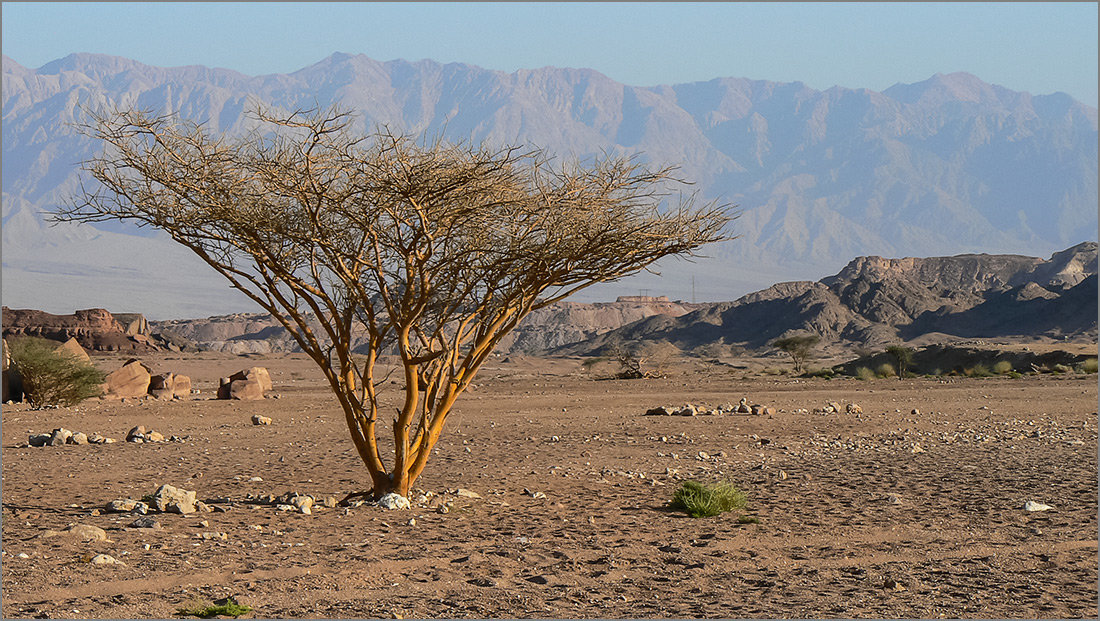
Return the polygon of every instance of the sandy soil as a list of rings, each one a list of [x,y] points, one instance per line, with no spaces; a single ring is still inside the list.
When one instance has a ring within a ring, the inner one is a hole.
[[[76,408],[33,411],[22,405],[3,407],[3,617],[173,617],[178,608],[230,595],[254,608],[254,617],[830,617],[1095,618],[1097,614],[1097,376],[856,381],[749,376],[733,368],[684,363],[659,380],[597,381],[575,360],[513,359],[490,363],[459,407],[417,487],[436,496],[408,511],[387,511],[370,505],[318,509],[311,515],[286,512],[248,499],[287,491],[340,498],[369,481],[352,448],[341,413],[304,357],[242,357],[210,354],[148,358],[153,370],[188,374],[202,393],[185,402],[87,402]],[[695,520],[665,508],[675,488],[684,479],[732,481],[745,491],[758,524],[739,524],[737,513]],[[102,512],[108,501],[151,494],[163,482],[188,489],[224,512],[155,515],[161,529],[129,528],[136,516]],[[218,377],[255,365],[270,369],[279,398],[247,403],[211,400]],[[660,405],[736,403],[741,397],[779,409],[774,416],[645,417],[645,410]],[[27,447],[27,435],[61,427],[120,439],[104,446]],[[105,528],[110,540],[87,543],[44,533],[82,523]],[[141,424],[185,441],[143,445],[121,442],[129,428]],[[863,415],[813,412],[831,401],[861,405]],[[126,565],[99,566],[82,561],[95,553],[108,553]],[[1054,506],[1047,512],[1024,512],[1028,499]],[[253,426],[255,412],[273,418],[271,426]],[[459,497],[456,488],[472,490],[482,498]],[[119,359],[99,359],[104,368],[117,368]],[[436,508],[441,501],[454,503],[446,514]]]

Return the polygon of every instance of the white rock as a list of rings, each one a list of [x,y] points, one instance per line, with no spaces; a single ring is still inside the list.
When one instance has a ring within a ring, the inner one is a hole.
[[[1028,500],[1024,505],[1023,509],[1030,512],[1041,511],[1045,511],[1053,509],[1053,507],[1039,502]]]
[[[111,556],[106,554],[97,554],[89,560],[90,563],[96,565],[115,565],[126,566],[123,562],[118,560]]]
[[[387,509],[407,509],[411,507],[411,504],[407,498],[398,494],[391,492],[380,498],[377,504],[379,507]]]

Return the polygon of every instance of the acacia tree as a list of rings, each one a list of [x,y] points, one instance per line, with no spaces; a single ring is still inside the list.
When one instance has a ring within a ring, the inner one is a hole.
[[[806,334],[802,335],[795,335],[783,338],[777,339],[773,341],[772,346],[790,355],[794,364],[794,369],[796,373],[802,373],[804,369],[806,361],[810,358],[813,348],[820,340],[820,336],[816,334]]]
[[[334,108],[280,115],[257,108],[260,130],[238,139],[212,133],[193,123],[134,110],[98,115],[83,130],[104,143],[104,153],[83,165],[99,185],[53,213],[56,221],[93,222],[124,219],[160,229],[196,254],[283,325],[323,373],[342,408],[354,444],[371,477],[374,498],[392,492],[405,496],[422,472],[455,403],[499,341],[527,315],[591,285],[632,274],[669,255],[692,255],[704,244],[727,238],[728,209],[712,202],[698,206],[692,194],[661,210],[673,169],[647,169],[633,159],[611,157],[588,163],[554,164],[542,151],[419,141],[384,128],[366,136],[352,133],[352,114]],[[385,460],[378,439],[385,429],[382,394],[386,384],[380,356],[388,352],[398,355],[405,379],[391,423],[394,448]],[[365,355],[352,356],[353,333],[366,334]]]

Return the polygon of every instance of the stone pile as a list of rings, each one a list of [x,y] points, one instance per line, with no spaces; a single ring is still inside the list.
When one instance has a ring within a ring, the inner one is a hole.
[[[31,434],[28,438],[28,444],[33,447],[71,445],[102,444],[115,443],[114,439],[104,437],[99,434],[93,434],[89,435],[82,432],[74,432],[64,428],[58,428],[49,433]]]
[[[740,414],[763,415],[771,416],[778,412],[775,408],[758,404],[749,405],[746,398],[742,398],[737,406],[730,403],[714,408],[703,405],[698,405],[689,403],[681,406],[660,406],[647,410],[646,415],[657,416],[687,416]]]
[[[154,375],[149,367],[136,359],[131,359],[118,369],[107,376],[103,385],[103,398],[110,399],[141,398],[149,396],[165,400],[178,400],[192,395],[192,383],[189,377],[169,372]]]
[[[190,514],[199,511],[211,511],[210,507],[196,498],[196,492],[164,484],[159,487],[154,493],[145,497],[140,501],[127,498],[112,501],[106,505],[106,511],[113,513],[138,513],[143,515],[155,512],[185,514]]]

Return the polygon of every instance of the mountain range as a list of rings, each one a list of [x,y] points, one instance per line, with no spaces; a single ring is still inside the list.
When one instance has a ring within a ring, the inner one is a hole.
[[[118,57],[76,53],[33,70],[3,57],[3,297],[5,305],[65,313],[77,308],[102,307],[143,313],[157,320],[258,310],[201,262],[157,232],[121,224],[48,226],[41,214],[80,191],[80,163],[96,154],[100,147],[73,127],[88,120],[82,109],[136,106],[204,122],[212,130],[239,135],[251,126],[246,113],[256,101],[287,110],[339,104],[356,112],[361,132],[381,124],[450,139],[538,145],[561,157],[587,157],[601,153],[636,154],[653,164],[676,164],[701,197],[737,205],[740,216],[731,227],[740,238],[706,249],[707,259],[667,261],[653,273],[589,289],[578,301],[592,301],[642,293],[694,301],[732,300],[780,281],[815,279],[836,272],[855,256],[923,257],[964,253],[1006,253],[1043,256],[1097,237],[1097,110],[1064,94],[1034,95],[1009,90],[964,73],[936,75],[920,83],[895,85],[881,92],[839,87],[816,91],[802,84],[732,78],[643,88],[618,83],[593,70],[546,68],[505,73],[457,63],[380,61],[339,53],[293,73],[257,76],[204,67],[161,68]]]

